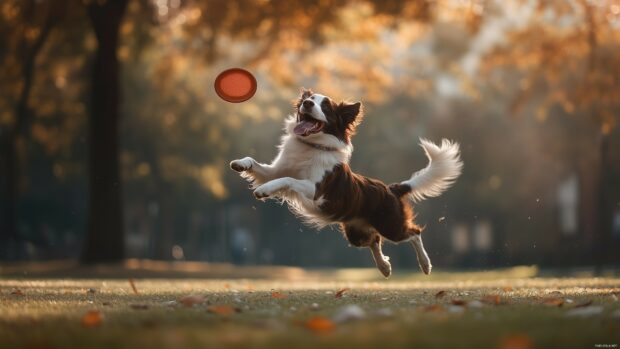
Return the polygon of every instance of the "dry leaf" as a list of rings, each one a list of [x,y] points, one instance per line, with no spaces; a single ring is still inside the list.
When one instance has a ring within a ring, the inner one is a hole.
[[[288,297],[286,295],[276,291],[271,293],[271,297],[277,299],[284,299]]]
[[[445,310],[443,306],[438,304],[432,304],[434,305],[430,305],[423,308],[421,309],[425,312],[442,312]]]
[[[12,290],[11,295],[21,296],[24,296],[24,293],[19,289],[17,289],[13,291]]]
[[[320,316],[316,316],[311,318],[305,323],[305,327],[313,331],[318,332],[327,332],[331,331],[335,329],[335,324],[330,320],[324,317]]]
[[[139,294],[139,293],[135,285],[134,280],[133,278],[129,278],[128,280],[131,287],[135,295]]]
[[[555,306],[559,307],[563,306],[564,302],[564,299],[560,298],[548,298],[543,300],[543,304],[550,306]]]
[[[458,299],[455,299],[451,301],[451,304],[457,306],[463,306],[467,305],[467,301]]]
[[[211,313],[223,316],[228,316],[240,311],[240,309],[225,305],[219,305],[215,306],[211,306],[207,308],[207,311]]]
[[[446,295],[446,291],[442,290],[440,291],[435,294],[435,298],[439,299],[440,298],[444,297]]]
[[[343,294],[350,289],[348,288],[343,288],[339,290],[335,293],[335,298],[342,298]]]
[[[503,291],[505,292],[509,292],[513,291],[513,287],[509,286],[505,286],[504,288],[503,286]]]
[[[94,288],[89,288],[87,291],[87,293],[93,294],[97,292],[98,291]]]
[[[98,327],[102,324],[103,320],[103,315],[97,310],[92,310],[90,311],[89,311],[82,317],[81,322],[83,326],[89,328]]]
[[[530,349],[534,348],[532,340],[528,336],[519,334],[520,335],[510,335],[502,339],[498,347],[500,349]]]
[[[148,305],[144,304],[131,304],[130,307],[135,310],[144,310],[148,309]]]
[[[201,304],[205,302],[205,297],[200,295],[190,295],[182,297],[177,301],[180,303],[184,306],[187,307],[191,307],[197,304]]]
[[[482,302],[495,305],[499,305],[502,304],[502,300],[500,296],[498,295],[485,295],[481,300]]]
[[[593,302],[592,300],[588,300],[583,302],[582,302],[576,305],[575,304],[575,308],[578,308],[590,306]]]

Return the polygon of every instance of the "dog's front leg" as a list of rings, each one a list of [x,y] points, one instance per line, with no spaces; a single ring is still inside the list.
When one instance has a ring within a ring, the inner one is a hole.
[[[276,178],[276,169],[271,165],[262,164],[250,157],[245,157],[245,158],[232,161],[230,164],[231,169],[238,172],[243,173],[243,176],[251,181],[256,185],[260,185],[264,183],[268,182]]]
[[[254,190],[254,196],[258,199],[262,199],[277,196],[278,192],[289,190],[299,194],[310,200],[314,200],[315,190],[315,184],[307,180],[300,180],[289,177],[285,177],[281,178],[275,179],[261,185]]]

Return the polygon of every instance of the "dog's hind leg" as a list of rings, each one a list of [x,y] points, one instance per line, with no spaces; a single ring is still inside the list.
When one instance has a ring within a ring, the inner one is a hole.
[[[351,222],[342,225],[344,235],[351,245],[358,247],[366,247],[370,249],[376,265],[379,270],[385,277],[389,277],[391,274],[391,265],[389,262],[389,257],[383,255],[382,250],[382,245],[383,239],[372,227],[363,223]]]
[[[373,258],[375,261],[376,265],[379,270],[387,279],[391,274],[391,265],[389,261],[389,257],[382,254],[382,244],[383,242],[381,237],[377,234],[375,241],[371,243],[369,247],[372,253]]]
[[[422,242],[421,233],[414,234],[410,240],[416,252],[418,262],[420,267],[424,274],[429,275],[431,272],[432,267],[430,259],[424,247]]]

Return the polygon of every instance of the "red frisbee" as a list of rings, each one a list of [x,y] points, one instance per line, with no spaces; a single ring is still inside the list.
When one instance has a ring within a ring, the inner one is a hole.
[[[226,101],[233,103],[238,103],[243,102],[251,98],[255,93],[257,89],[257,83],[255,78],[249,71],[239,68],[232,68],[224,71],[219,74],[216,79],[214,85],[215,90],[219,97]]]

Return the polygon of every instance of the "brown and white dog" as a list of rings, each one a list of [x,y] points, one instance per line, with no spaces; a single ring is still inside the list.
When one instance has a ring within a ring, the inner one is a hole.
[[[387,278],[391,273],[390,259],[381,252],[384,238],[395,243],[410,241],[415,249],[421,270],[428,275],[431,271],[431,262],[423,246],[421,235],[422,229],[415,224],[410,201],[419,201],[428,197],[438,196],[451,185],[461,172],[462,164],[457,143],[445,140],[438,146],[427,140],[421,140],[421,144],[429,160],[427,167],[417,172],[408,180],[390,185],[352,172],[348,164],[353,150],[351,139],[362,119],[361,103],[335,102],[328,97],[304,89],[295,105],[296,112],[285,120],[284,134],[276,158],[269,164],[262,164],[249,157],[232,161],[230,167],[252,183],[255,197],[259,199],[275,198],[287,203],[292,210],[307,223],[319,228],[332,224],[339,224],[345,237],[353,246],[369,248],[380,272]]]

